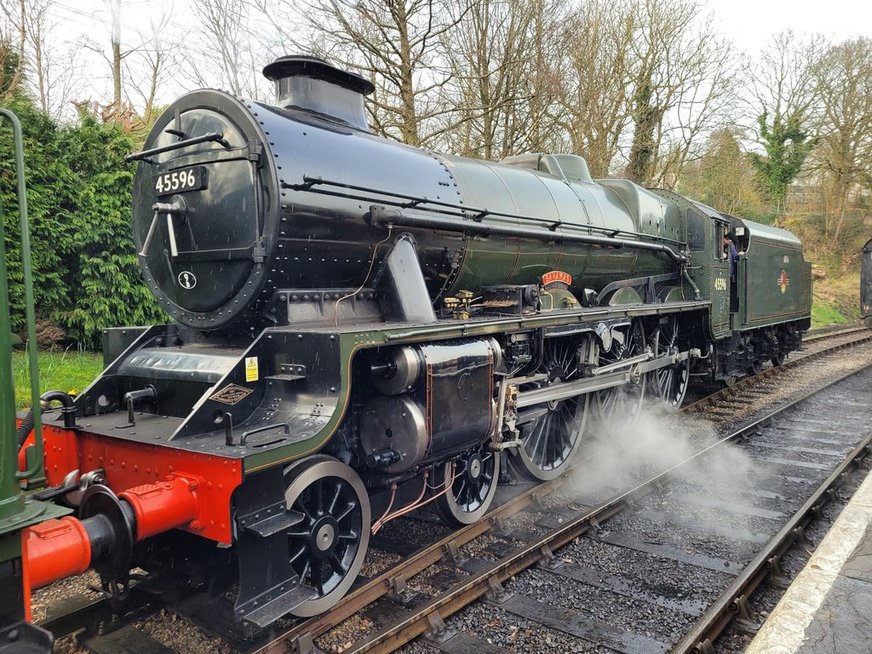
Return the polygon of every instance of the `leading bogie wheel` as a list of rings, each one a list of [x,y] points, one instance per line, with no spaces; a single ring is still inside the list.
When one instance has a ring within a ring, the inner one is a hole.
[[[304,514],[304,520],[287,531],[288,548],[291,565],[300,577],[301,583],[314,589],[317,595],[291,611],[296,616],[307,617],[323,613],[344,596],[357,577],[363,563],[370,535],[371,513],[368,495],[361,479],[353,469],[332,457],[317,455],[294,463],[285,470],[285,497],[287,509]]]
[[[491,450],[489,441],[442,464],[437,465],[434,472],[434,491],[437,495],[435,502],[435,509],[444,522],[451,526],[462,526],[477,522],[490,507],[496,492],[500,471],[500,454]]]

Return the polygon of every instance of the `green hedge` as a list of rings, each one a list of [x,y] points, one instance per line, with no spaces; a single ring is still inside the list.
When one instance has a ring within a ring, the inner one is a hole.
[[[84,111],[75,125],[59,125],[36,110],[29,100],[19,97],[5,104],[19,116],[24,131],[26,176],[37,311],[37,317],[64,330],[67,340],[74,340],[89,348],[99,345],[101,327],[152,323],[166,319],[141,279],[132,240],[130,215],[133,166],[124,162],[124,156],[139,145],[115,123],[101,123]],[[5,226],[13,331],[24,331],[24,299],[20,261],[19,228],[11,130],[6,121],[0,129],[0,206]]]

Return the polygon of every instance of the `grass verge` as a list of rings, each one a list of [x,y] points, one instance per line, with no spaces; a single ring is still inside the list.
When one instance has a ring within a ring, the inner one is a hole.
[[[834,324],[854,321],[859,318],[859,272],[854,271],[837,277],[833,275],[825,278],[815,280],[813,288],[812,323],[813,328]]]
[[[49,350],[39,352],[38,358],[40,395],[48,390],[61,390],[67,392],[79,392],[90,384],[103,367],[102,354],[76,351]],[[19,410],[29,408],[31,404],[29,368],[29,362],[25,351],[14,351],[13,356],[13,374],[15,389],[16,408]]]

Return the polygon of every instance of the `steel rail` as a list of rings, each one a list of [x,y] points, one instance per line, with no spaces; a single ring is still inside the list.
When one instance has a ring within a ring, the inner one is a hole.
[[[380,598],[396,592],[404,585],[405,581],[455,552],[460,547],[489,532],[501,530],[503,521],[521,512],[564,485],[569,480],[568,471],[566,475],[532,487],[493,510],[481,520],[449,534],[433,543],[422,548],[396,565],[390,567],[353,590],[335,606],[327,612],[309,619],[254,650],[252,654],[272,654],[288,651],[286,642],[299,641],[311,641]],[[573,466],[572,471],[585,462],[581,461]]]
[[[784,554],[803,534],[804,530],[830,498],[837,487],[843,483],[848,474],[872,449],[872,432],[868,432],[858,444],[791,518],[731,583],[724,592],[697,621],[692,628],[672,650],[673,654],[682,654],[693,652],[699,654],[714,654],[713,642],[742,610],[749,597],[764,580],[779,569],[778,563]]]
[[[70,607],[65,612],[56,614],[49,613],[45,618],[39,622],[39,626],[50,631],[56,640],[65,636],[82,631],[98,634],[107,634],[114,631],[113,626],[117,627],[131,619],[143,619],[156,613],[166,606],[159,596],[144,589],[137,585],[131,585],[123,609],[119,610],[110,599],[104,596],[86,600],[75,601],[76,598],[70,598]]]
[[[804,334],[803,339],[804,343],[812,342],[863,331],[868,331],[869,328],[865,327],[862,323],[856,322],[819,328],[809,330]]]

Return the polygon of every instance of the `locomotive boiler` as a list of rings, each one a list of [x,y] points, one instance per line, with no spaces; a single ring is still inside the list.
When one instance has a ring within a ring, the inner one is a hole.
[[[412,234],[428,300],[415,318],[432,321],[428,308],[464,289],[476,290],[491,286],[538,284],[543,274],[556,269],[566,272],[570,291],[580,298],[586,287],[599,289],[616,280],[668,273],[676,269],[682,237],[679,215],[667,211],[668,202],[624,180],[594,184],[581,157],[574,155],[537,155],[517,157],[495,164],[419,150],[368,133],[362,98],[373,89],[367,80],[297,56],[274,62],[263,72],[277,84],[277,106],[241,101],[213,91],[192,92],[172,105],[148,138],[135,184],[134,232],[146,279],[172,318],[198,330],[260,329],[272,323],[270,309],[282,310],[276,297],[285,289],[326,289],[341,296],[372,282],[370,261],[378,263],[400,233]]]
[[[669,191],[644,189],[626,180],[593,180],[580,155],[532,154],[485,162],[413,148],[376,136],[367,127],[364,97],[374,89],[367,80],[311,57],[283,57],[263,69],[278,90],[275,104],[243,100],[213,89],[188,93],[167,108],[137,155],[132,231],[145,281],[173,321],[163,326],[106,330],[104,373],[77,397],[51,396],[65,405],[45,420],[45,468],[54,496],[77,508],[80,521],[110,516],[103,540],[121,545],[80,554],[92,539],[87,529],[64,537],[77,569],[95,565],[110,589],[125,584],[130,566],[159,567],[173,533],[186,532],[203,548],[232,546],[240,571],[236,616],[263,627],[288,612],[303,617],[324,611],[343,596],[359,573],[370,536],[390,520],[430,505],[451,525],[468,524],[484,516],[505,473],[543,481],[566,472],[593,421],[620,422],[633,416],[647,395],[674,409],[681,404],[692,374],[725,381],[796,349],[810,318],[809,272],[798,241],[788,232],[741,220]],[[30,559],[44,582],[71,573],[34,545]],[[743,247],[740,261],[725,260],[721,242],[727,232]]]

